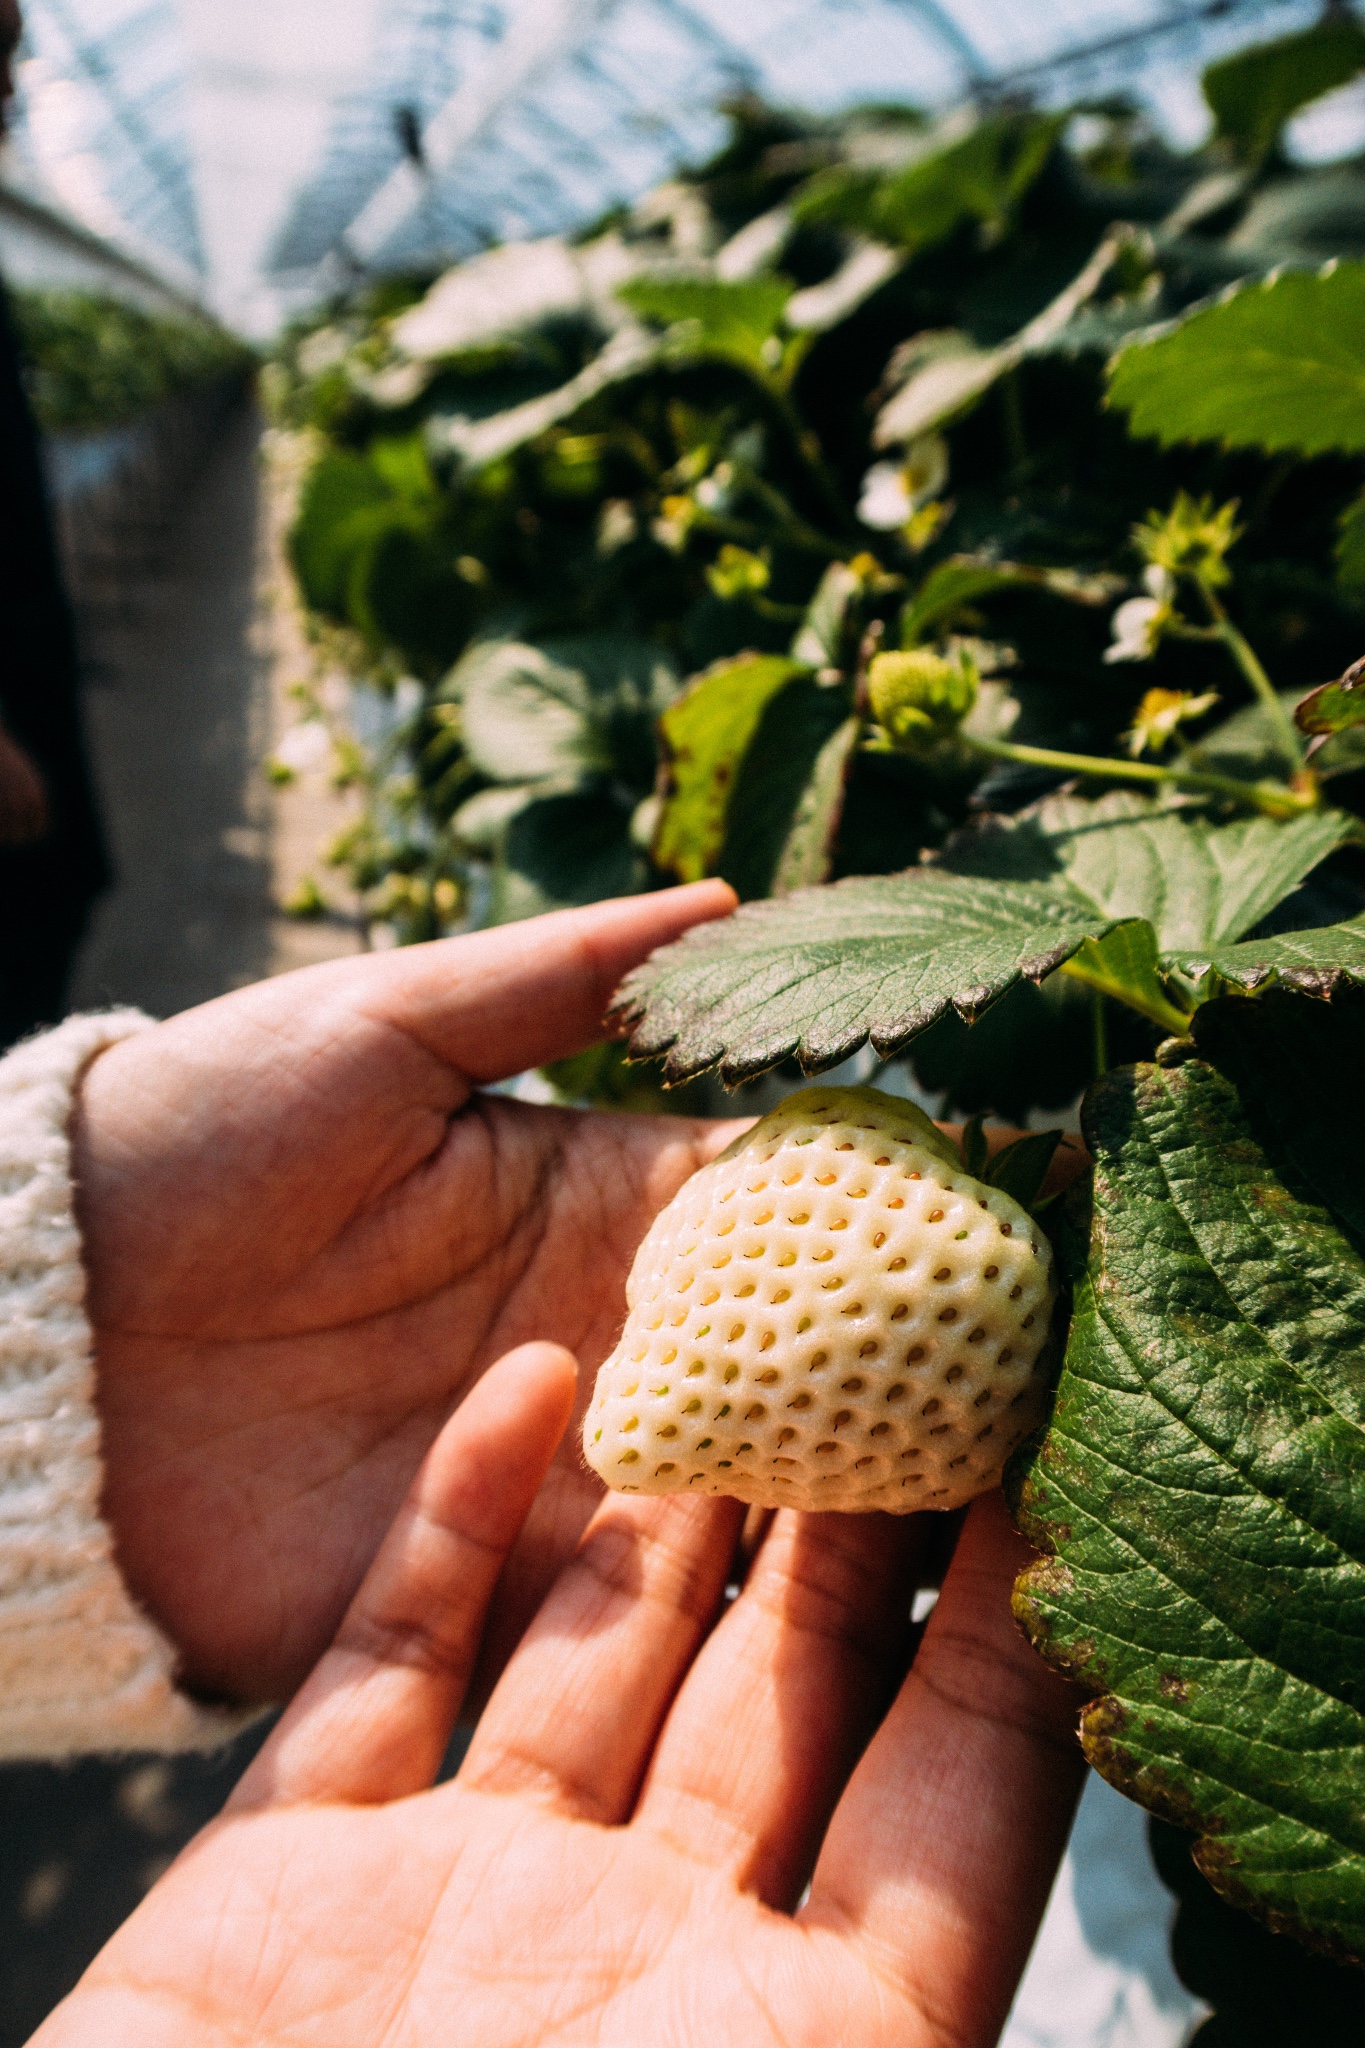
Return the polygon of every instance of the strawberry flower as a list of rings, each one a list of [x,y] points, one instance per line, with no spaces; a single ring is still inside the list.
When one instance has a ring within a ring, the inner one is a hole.
[[[1154,656],[1163,631],[1171,616],[1170,602],[1151,596],[1128,599],[1116,609],[1111,622],[1112,640],[1102,659],[1108,664],[1149,660]]]

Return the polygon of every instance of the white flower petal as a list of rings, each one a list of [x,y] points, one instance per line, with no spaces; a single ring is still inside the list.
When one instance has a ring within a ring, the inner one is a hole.
[[[906,524],[913,514],[914,503],[904,469],[898,464],[879,462],[871,467],[864,477],[858,508],[858,517],[865,525],[876,530],[895,530]]]
[[[1150,659],[1155,650],[1157,623],[1166,608],[1157,598],[1132,598],[1118,607],[1110,620],[1114,643],[1105,651],[1104,660],[1109,663]]]

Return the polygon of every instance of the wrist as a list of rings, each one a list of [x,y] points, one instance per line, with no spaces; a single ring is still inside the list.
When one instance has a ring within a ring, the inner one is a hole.
[[[139,1611],[123,1583],[100,1505],[102,1466],[92,1347],[72,1190],[69,1126],[73,1096],[84,1071],[105,1047],[145,1027],[148,1020],[127,1011],[76,1019],[20,1046],[0,1061],[0,1756],[59,1756],[103,1748],[184,1748],[218,1739],[223,1727],[176,1690],[174,1648]]]

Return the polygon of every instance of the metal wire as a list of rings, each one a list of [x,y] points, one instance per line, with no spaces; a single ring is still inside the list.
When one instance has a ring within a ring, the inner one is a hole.
[[[1147,98],[1266,22],[1271,33],[1313,18],[1318,0],[1034,0],[1008,9],[994,0],[466,0],[388,0],[366,82],[337,103],[318,170],[295,196],[267,259],[273,283],[303,296],[342,276],[437,266],[497,239],[574,229],[712,150],[725,134],[717,106],[742,91],[827,113],[862,99],[903,99],[926,107],[1024,97],[1052,105],[1122,89]],[[137,237],[202,272],[203,260],[185,124],[184,77],[172,0],[27,0],[30,43],[54,71],[78,79],[100,110],[88,147],[100,163],[109,202]]]
[[[1123,0],[1099,23],[1093,0],[1032,0],[1028,8],[1003,9],[993,0],[744,0],[599,0],[580,10],[579,30],[554,67],[514,78],[507,93],[491,85],[482,117],[452,146],[428,155],[425,187],[403,172],[391,134],[393,104],[415,104],[421,77],[429,85],[437,70],[429,46],[395,13],[390,22],[379,90],[349,102],[339,116],[327,162],[294,209],[273,254],[274,271],[299,273],[344,249],[351,270],[439,264],[498,238],[561,231],[620,203],[721,137],[713,107],[740,88],[815,105],[902,96],[930,105],[961,97],[1058,99],[1141,84],[1154,69],[1196,62],[1204,45],[1240,36],[1262,15],[1312,17],[1312,0]],[[456,52],[458,6],[452,6],[444,56],[450,104],[468,85],[469,68]],[[480,53],[495,70],[510,22]],[[360,139],[383,131],[388,139],[366,155]],[[569,88],[575,78],[594,89],[578,100]]]

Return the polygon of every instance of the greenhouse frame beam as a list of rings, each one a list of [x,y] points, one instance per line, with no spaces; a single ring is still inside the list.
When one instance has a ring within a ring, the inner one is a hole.
[[[143,118],[142,108],[124,96],[114,64],[105,53],[109,43],[134,39],[139,31],[146,35],[150,18],[158,11],[149,4],[103,39],[89,36],[65,0],[44,0],[45,10],[56,23],[76,65],[101,98],[109,120],[130,147],[177,226],[185,246],[177,254],[200,279],[204,273],[204,258],[194,191],[181,164]],[[143,94],[143,105],[173,89],[164,80],[151,96]]]
[[[963,68],[966,85],[974,94],[987,90],[993,82],[988,61],[971,38],[939,0],[894,0],[898,9],[916,18],[945,50],[949,52]]]
[[[660,12],[669,15],[721,64],[733,70],[737,84],[742,83],[746,89],[756,89],[760,72],[752,57],[684,0],[657,0]]]
[[[328,251],[311,259],[321,276],[337,265],[354,277],[374,269],[416,215],[474,218],[457,204],[450,173],[482,143],[511,106],[561,63],[590,65],[601,42],[598,33],[621,8],[622,0],[524,0],[495,10],[507,24],[501,37],[473,55],[458,82],[375,190],[331,236]],[[952,17],[952,0],[886,0],[890,8],[914,24],[960,72],[962,95],[984,108],[1016,95],[1028,96],[1042,80],[1092,68],[1121,70],[1140,52],[1167,39],[1185,37],[1216,21],[1294,11],[1294,0],[1169,0],[1146,20],[1080,40],[1047,56],[995,71],[971,34]],[[658,12],[673,19],[741,88],[758,83],[754,58],[688,0],[654,0]],[[585,137],[561,135],[582,170],[593,148]],[[350,211],[344,199],[337,213]]]
[[[540,0],[536,6],[525,6],[486,62],[469,74],[426,125],[421,137],[423,166],[404,158],[340,235],[337,246],[344,258],[364,269],[427,196],[432,181],[446,174],[503,109],[541,72],[573,51],[613,9],[616,0]]]
[[[992,96],[1007,94],[1036,78],[1063,71],[1195,29],[1207,23],[1228,20],[1240,15],[1260,15],[1282,10],[1286,0],[1189,0],[1189,4],[1173,4],[1162,14],[1143,23],[1116,30],[1091,42],[1076,44],[983,81],[987,92]]]

